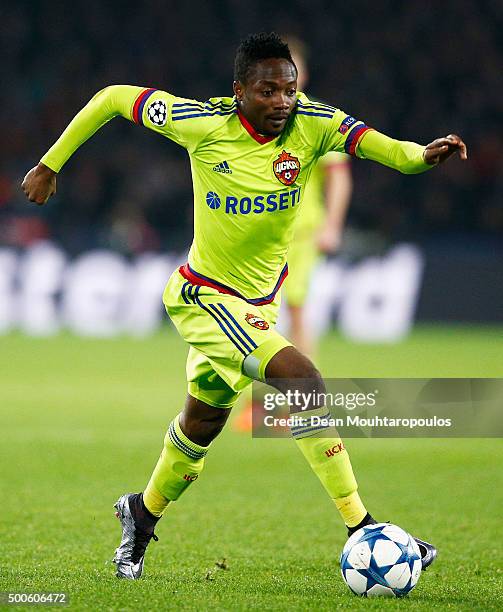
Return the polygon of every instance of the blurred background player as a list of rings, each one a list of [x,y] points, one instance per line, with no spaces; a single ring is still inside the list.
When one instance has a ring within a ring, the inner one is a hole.
[[[334,254],[340,247],[346,214],[351,199],[353,184],[349,154],[332,151],[321,158],[313,170],[305,190],[301,211],[297,218],[295,235],[288,254],[289,274],[283,286],[282,296],[288,315],[288,325],[284,333],[298,349],[316,362],[317,350],[315,337],[305,319],[305,306],[314,269],[322,254]],[[306,44],[296,37],[285,36],[298,71],[298,91],[305,91],[309,76],[307,61],[309,53]],[[252,399],[250,390],[243,395],[243,408],[233,422],[235,431],[252,431]],[[279,327],[283,330],[283,323],[280,313]]]
[[[300,351],[315,359],[316,353],[314,338],[304,319],[304,308],[309,289],[312,273],[320,255],[334,253],[340,246],[345,218],[352,192],[352,179],[350,161],[350,156],[344,153],[331,152],[320,159],[312,173],[305,192],[301,214],[297,217],[295,237],[288,253],[289,273],[283,289],[283,298],[287,304],[289,319],[289,338]],[[301,40],[291,37],[286,37],[298,70],[298,87],[301,92],[305,90],[309,76],[307,65],[307,48]]]

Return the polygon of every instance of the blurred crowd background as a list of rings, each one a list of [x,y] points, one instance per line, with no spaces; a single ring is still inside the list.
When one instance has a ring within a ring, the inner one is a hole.
[[[0,108],[0,245],[25,246],[40,238],[51,238],[73,255],[94,247],[107,247],[126,254],[184,249],[190,244],[192,209],[190,171],[185,151],[170,141],[116,118],[72,157],[59,178],[58,193],[49,206],[38,208],[26,202],[19,188],[24,173],[35,164],[76,113],[98,90],[110,84],[125,83],[152,86],[195,99],[231,94],[234,52],[240,40],[250,32],[272,30],[302,38],[309,48],[310,83],[306,92],[337,106],[391,136],[426,144],[436,137],[453,132],[461,134],[469,148],[469,162],[454,161],[428,174],[408,178],[369,162],[353,161],[355,191],[347,226],[368,250],[406,239],[425,245],[435,243],[478,251],[496,248],[503,243],[503,177],[502,116],[503,86],[503,5],[501,0],[387,1],[331,2],[327,0],[292,0],[285,2],[230,0],[199,2],[147,1],[143,3],[113,0],[21,1],[3,4],[0,25],[2,104]]]

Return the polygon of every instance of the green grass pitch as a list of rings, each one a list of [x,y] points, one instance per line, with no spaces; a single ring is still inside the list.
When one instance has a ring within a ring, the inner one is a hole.
[[[16,334],[0,337],[0,477],[2,498],[0,516],[0,591],[68,591],[71,609],[114,610],[373,610],[378,609],[433,610],[503,610],[503,488],[502,484],[503,442],[497,439],[419,440],[347,440],[363,499],[375,517],[394,522],[439,546],[439,559],[421,578],[418,586],[405,600],[362,600],[351,594],[340,577],[337,561],[346,536],[335,509],[291,440],[255,440],[227,429],[213,445],[202,477],[167,513],[157,530],[160,541],[149,546],[143,579],[135,583],[115,579],[110,562],[121,532],[111,506],[122,492],[142,490],[158,456],[166,426],[182,404],[185,395],[184,366],[186,347],[170,329],[148,339],[84,340],[65,335],[46,339],[29,339]],[[455,376],[503,377],[503,328],[453,327],[418,327],[407,340],[392,346],[354,345],[333,334],[322,342],[322,369],[327,376],[351,377],[390,376],[426,377]],[[215,564],[225,558],[224,570]]]

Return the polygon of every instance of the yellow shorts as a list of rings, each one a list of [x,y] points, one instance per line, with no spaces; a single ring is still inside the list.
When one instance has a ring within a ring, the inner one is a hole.
[[[243,372],[243,360],[251,355],[250,361],[256,364],[256,377],[263,380],[266,365],[277,352],[292,344],[274,330],[280,303],[279,291],[272,303],[262,306],[255,306],[238,297],[222,293],[210,287],[189,283],[177,269],[170,278],[163,294],[163,301],[170,317],[181,336],[190,344],[186,367],[189,394],[197,399],[216,407],[229,408],[233,406],[240,394],[253,380]]]
[[[309,230],[297,234],[288,252],[288,258],[289,274],[285,281],[283,288],[285,300],[289,306],[301,306],[305,303],[309,289],[312,273],[316,264],[320,260],[320,255],[315,240],[315,229]]]

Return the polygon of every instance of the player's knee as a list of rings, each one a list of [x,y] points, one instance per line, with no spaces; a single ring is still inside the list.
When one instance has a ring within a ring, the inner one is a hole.
[[[317,394],[323,394],[326,390],[324,381],[321,374],[315,366],[312,363],[311,365],[299,368],[292,371],[292,375],[282,383],[280,383],[283,387],[286,383],[286,387],[295,390],[305,393],[309,393],[313,392]]]
[[[299,362],[295,364],[292,364],[288,377],[294,380],[308,380],[310,385],[321,391],[325,388],[323,379],[320,372],[312,362],[306,358],[306,362],[304,363]]]
[[[320,372],[312,362],[304,355],[292,346],[290,346],[278,352],[271,360],[266,369],[266,381],[283,393],[290,391],[306,394],[310,394],[314,393],[316,397],[320,394],[324,394],[326,390],[324,382]]]
[[[314,398],[324,397],[326,390],[324,381],[319,371],[313,365],[312,368],[307,368],[299,372],[299,376],[293,378],[288,381],[288,389],[302,393],[304,397],[311,397],[313,398],[309,408],[313,409],[319,407],[319,402]]]
[[[324,390],[324,383],[321,374],[311,360],[300,352],[293,346],[287,346],[274,355],[268,363],[265,372],[267,380],[278,380],[285,379],[292,380],[306,380],[318,390]]]

